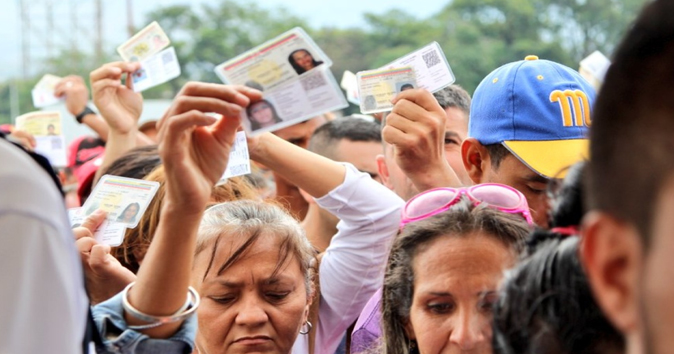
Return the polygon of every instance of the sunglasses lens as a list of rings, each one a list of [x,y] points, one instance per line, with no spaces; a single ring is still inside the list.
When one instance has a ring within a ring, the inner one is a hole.
[[[481,185],[471,190],[470,194],[476,199],[486,203],[492,206],[499,207],[506,209],[512,209],[520,207],[522,203],[522,196],[517,192],[503,186],[493,185]]]
[[[408,202],[405,208],[405,218],[408,219],[418,218],[437,210],[441,208],[454,199],[456,195],[456,191],[443,189],[439,189],[419,194]]]

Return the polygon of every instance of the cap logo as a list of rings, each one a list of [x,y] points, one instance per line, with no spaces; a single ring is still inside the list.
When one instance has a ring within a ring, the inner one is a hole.
[[[587,96],[582,90],[556,90],[551,92],[550,97],[550,102],[559,104],[562,117],[562,122],[564,127],[571,127],[575,126],[579,127],[591,125],[590,110],[590,104]]]

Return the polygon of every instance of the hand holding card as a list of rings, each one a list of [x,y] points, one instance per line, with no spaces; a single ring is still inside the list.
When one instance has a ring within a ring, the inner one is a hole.
[[[141,67],[139,63],[114,62],[106,64],[92,72],[90,76],[93,100],[102,115],[112,130],[119,134],[125,134],[135,129],[138,120],[142,112],[143,102],[141,94],[133,91],[131,76],[133,72],[137,71]],[[126,85],[123,85],[121,81],[124,76],[126,77]]]
[[[240,86],[222,85],[194,82],[186,85],[174,100],[173,104],[158,123],[159,135],[159,151],[166,170],[166,203],[178,208],[187,214],[197,214],[202,212],[210,196],[212,188],[222,177],[228,162],[228,157],[235,140],[235,135],[241,123],[241,111],[252,101],[258,100],[262,97],[259,91]],[[213,112],[224,116],[219,120],[206,113]]]

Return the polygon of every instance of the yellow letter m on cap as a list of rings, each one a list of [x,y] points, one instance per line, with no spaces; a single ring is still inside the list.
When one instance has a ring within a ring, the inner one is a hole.
[[[550,102],[558,102],[560,106],[564,127],[581,126],[585,125],[589,127],[591,123],[590,112],[590,105],[586,94],[580,90],[555,90],[550,95]]]

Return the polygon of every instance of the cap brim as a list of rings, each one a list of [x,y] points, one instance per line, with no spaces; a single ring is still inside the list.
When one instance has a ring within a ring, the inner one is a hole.
[[[540,141],[505,141],[502,143],[526,165],[533,170],[543,176],[549,178],[564,178],[569,167],[578,162],[588,158],[589,154],[589,139],[570,139],[568,140]]]

